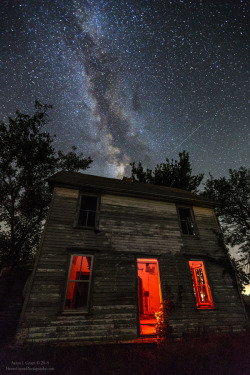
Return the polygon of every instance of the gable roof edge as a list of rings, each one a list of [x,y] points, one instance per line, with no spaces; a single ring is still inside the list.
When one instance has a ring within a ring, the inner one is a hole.
[[[47,181],[51,189],[55,186],[97,193],[103,193],[133,197],[144,199],[148,199],[169,202],[174,202],[178,204],[194,205],[202,207],[206,207],[213,208],[219,205],[218,203],[184,190],[154,185],[130,182],[121,180],[79,173],[77,172],[68,172],[62,171],[48,178]]]

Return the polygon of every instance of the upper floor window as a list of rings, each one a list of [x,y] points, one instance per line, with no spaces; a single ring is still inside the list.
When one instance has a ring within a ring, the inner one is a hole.
[[[212,296],[208,282],[204,266],[203,261],[189,261],[189,266],[192,274],[194,291],[196,298],[196,305],[198,309],[213,309],[214,307]]]
[[[67,289],[64,310],[73,310],[78,309],[87,311],[89,303],[89,294],[91,277],[92,265],[92,256],[74,255],[71,258],[70,272],[67,285]]]
[[[197,234],[196,231],[193,213],[191,208],[183,207],[178,207],[178,211],[179,215],[180,223],[182,234],[191,235],[195,235]]]
[[[95,227],[96,215],[97,209],[97,205],[98,197],[96,196],[86,195],[82,195],[81,198],[79,213],[78,220],[78,225],[86,227]]]

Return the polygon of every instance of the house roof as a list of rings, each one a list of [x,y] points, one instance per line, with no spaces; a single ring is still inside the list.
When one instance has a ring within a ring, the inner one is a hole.
[[[98,176],[76,172],[61,171],[52,176],[47,179],[50,187],[58,186],[70,188],[76,188],[80,190],[97,193],[102,192],[118,195],[131,196],[140,198],[174,202],[182,204],[193,204],[205,207],[213,207],[218,204],[194,193],[185,190],[151,184],[141,183],[136,183],[129,180],[123,180]]]

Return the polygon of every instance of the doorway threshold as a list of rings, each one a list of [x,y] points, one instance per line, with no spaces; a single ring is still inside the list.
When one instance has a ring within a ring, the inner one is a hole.
[[[156,343],[158,342],[157,337],[156,335],[143,335],[141,336],[140,336],[136,339],[133,341],[136,343]]]

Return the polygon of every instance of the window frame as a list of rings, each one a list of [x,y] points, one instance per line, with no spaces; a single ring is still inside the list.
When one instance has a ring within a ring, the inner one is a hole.
[[[141,263],[144,263],[147,259],[149,264],[153,259],[153,261],[157,260],[157,268],[158,278],[159,290],[160,304],[162,307],[163,301],[163,286],[161,274],[161,256],[154,256],[151,254],[140,253],[136,253],[134,260],[135,271],[134,274],[136,286],[137,293],[136,293],[137,315],[137,337],[147,337],[147,334],[141,334],[141,329],[140,312],[139,291],[138,270],[138,263],[141,261],[145,261]],[[154,337],[155,335],[156,334],[148,333],[148,335]]]
[[[89,313],[90,307],[90,302],[92,285],[93,269],[94,259],[94,255],[87,252],[83,252],[79,253],[75,252],[70,254],[70,258],[68,270],[67,279],[65,289],[65,297],[64,295],[62,310],[63,314],[84,314]],[[71,282],[70,277],[73,258],[74,256],[89,257],[91,258],[91,263],[89,280],[79,280],[76,282],[84,283],[88,283],[88,285],[87,306],[83,308],[65,309],[66,300],[67,298],[67,293],[70,280]]]
[[[178,216],[178,220],[180,229],[181,235],[189,237],[198,237],[199,235],[197,226],[194,213],[193,208],[192,206],[178,205],[176,205],[177,212]],[[183,233],[181,222],[184,220],[181,220],[180,213],[180,209],[188,209],[190,210],[190,214],[192,221],[194,229],[194,233],[193,234],[187,233]]]
[[[92,230],[98,229],[99,223],[100,204],[100,196],[99,194],[95,194],[83,192],[80,192],[79,195],[77,204],[77,208],[75,222],[75,228],[83,229]],[[81,208],[82,197],[84,196],[89,197],[93,197],[97,198],[95,216],[95,221],[94,226],[80,225],[79,223]]]
[[[189,272],[191,275],[191,279],[193,292],[197,310],[214,310],[215,308],[213,297],[210,286],[210,282],[207,274],[204,260],[200,259],[189,259],[188,262],[188,266]],[[198,284],[196,281],[197,278],[194,273],[195,272],[193,271],[199,267],[191,267],[191,262],[198,262],[202,264],[199,268],[200,269],[202,270],[203,278],[205,283],[203,284],[205,287],[209,302],[202,302],[200,298],[200,294],[198,288]]]

